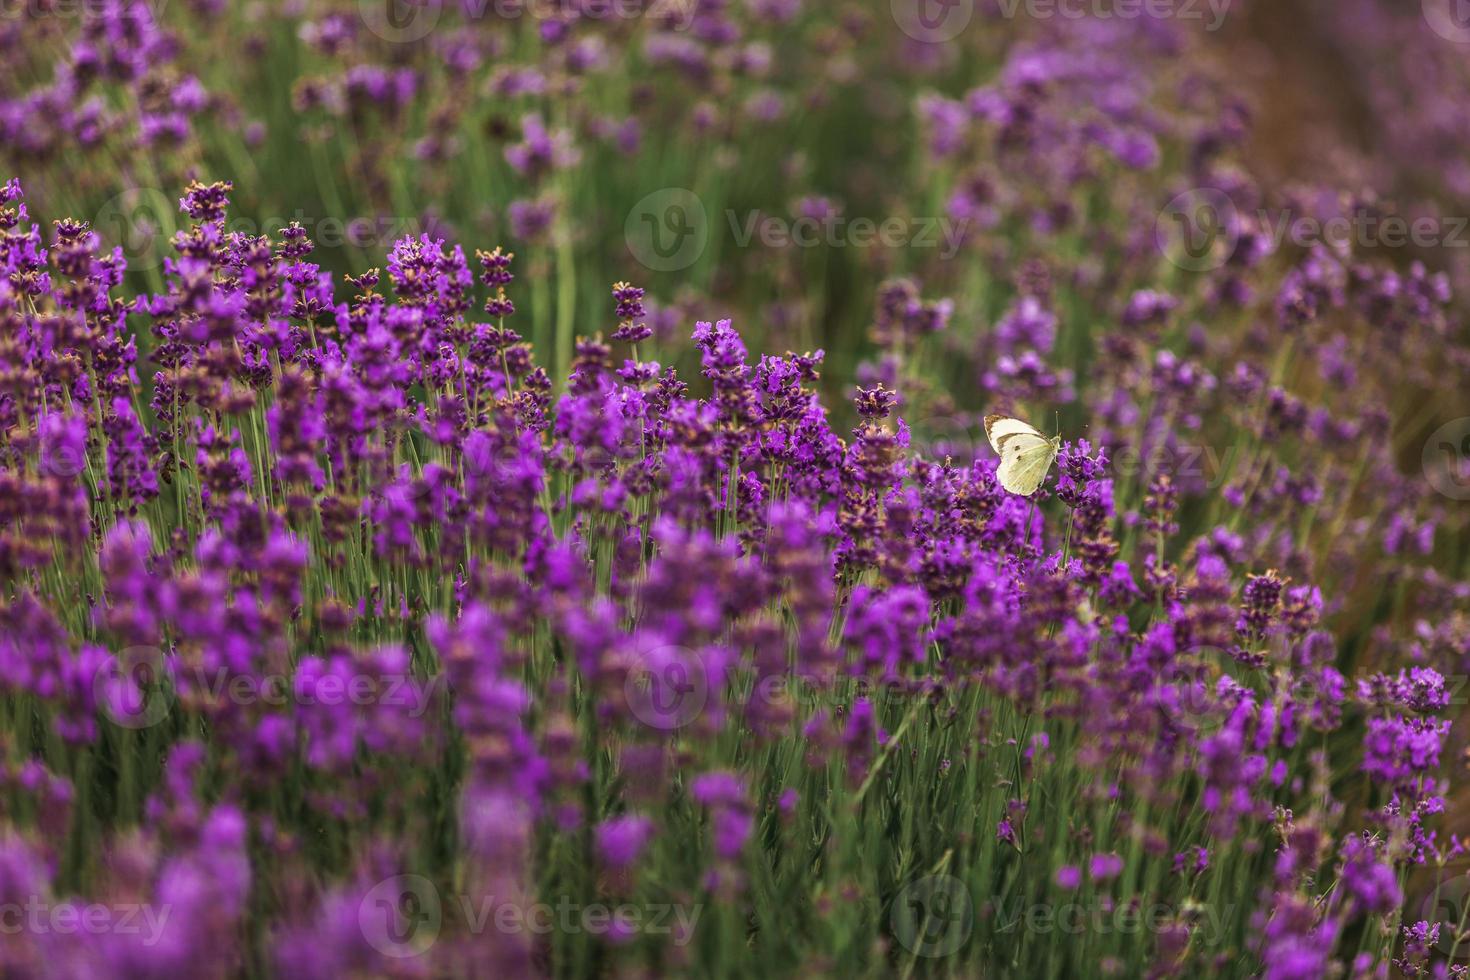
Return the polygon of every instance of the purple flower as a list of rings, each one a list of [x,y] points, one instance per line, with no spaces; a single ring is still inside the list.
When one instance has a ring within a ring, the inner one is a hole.
[[[1385,914],[1397,908],[1403,900],[1394,868],[1380,860],[1377,849],[1361,836],[1350,836],[1344,843],[1341,854],[1342,862],[1340,874],[1343,889],[1357,912],[1370,914],[1375,913]]]
[[[1096,882],[1106,881],[1116,877],[1122,872],[1124,865],[1123,859],[1117,854],[1094,854],[1089,863],[1089,877]]]
[[[553,226],[557,212],[557,205],[555,199],[548,197],[533,199],[524,199],[513,201],[508,205],[507,214],[513,238],[535,244],[544,243]]]
[[[566,169],[576,165],[581,155],[573,140],[572,134],[567,130],[548,130],[539,114],[529,113],[521,119],[522,141],[506,148],[504,157],[518,173],[535,181],[555,170]]]
[[[1390,717],[1369,719],[1364,744],[1363,770],[1386,784],[1400,785],[1429,774],[1438,768],[1443,741],[1450,728],[1450,722],[1423,718]]]
[[[630,815],[608,819],[597,826],[596,833],[599,855],[608,866],[615,869],[627,868],[635,864],[655,829],[653,821],[646,817],[637,815]]]

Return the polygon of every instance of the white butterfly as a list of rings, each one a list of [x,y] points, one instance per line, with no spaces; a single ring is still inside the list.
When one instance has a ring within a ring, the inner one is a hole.
[[[997,415],[985,417],[985,429],[990,443],[1002,460],[997,472],[997,479],[1008,492],[1028,497],[1037,490],[1047,475],[1059,451],[1061,442],[1060,435],[1049,439],[1028,423],[1013,418]]]

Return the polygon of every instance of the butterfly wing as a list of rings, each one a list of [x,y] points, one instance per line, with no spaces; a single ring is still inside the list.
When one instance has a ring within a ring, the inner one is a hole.
[[[1022,496],[1028,496],[1035,492],[1044,480],[1057,454],[1056,446],[1048,440],[1043,440],[1038,444],[1014,449],[1003,456],[1001,464],[997,471],[997,479],[1007,491]]]
[[[1018,419],[997,415],[990,415],[985,418],[985,431],[993,449],[1004,458],[1006,445],[1018,440],[1023,446],[1033,445],[1035,441],[1046,442],[1045,438],[1032,426]]]
[[[1055,443],[1041,435],[1034,427],[1020,420],[993,414],[985,419],[987,437],[1002,461],[997,471],[997,479],[1007,491],[1024,496],[1034,493],[1048,473],[1058,451]]]

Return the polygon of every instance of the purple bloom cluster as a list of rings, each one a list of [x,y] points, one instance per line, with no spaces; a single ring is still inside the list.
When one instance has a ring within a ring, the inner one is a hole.
[[[886,5],[707,0],[642,5],[449,3],[244,5],[32,2],[0,24],[0,164],[24,174],[0,187],[0,976],[416,977],[786,973],[1323,977],[1464,976],[1459,869],[1466,851],[1458,683],[1470,669],[1462,436],[1424,438],[1459,415],[1470,367],[1463,321],[1470,269],[1432,251],[1392,255],[1361,241],[1293,241],[1276,226],[1400,214],[1371,193],[1343,195],[1333,182],[1403,194],[1415,215],[1470,187],[1470,121],[1450,96],[1465,67],[1377,0],[1348,1],[1320,34],[1343,62],[1394,48],[1353,79],[1381,145],[1332,153],[1302,186],[1248,167],[1252,112],[1183,24],[1159,17],[1013,18],[988,1],[958,41],[937,42]],[[1030,499],[1005,491],[979,419],[993,411],[1063,434],[1052,470]],[[392,235],[328,244],[323,214],[398,217]],[[818,246],[761,244],[783,202],[793,222],[823,229]],[[857,221],[886,214],[910,246],[859,246]]]

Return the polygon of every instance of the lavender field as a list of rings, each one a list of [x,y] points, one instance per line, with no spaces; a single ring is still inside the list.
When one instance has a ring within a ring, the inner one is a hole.
[[[1461,978],[1470,972],[1470,12],[1451,0],[0,0],[0,978],[1075,977]]]

